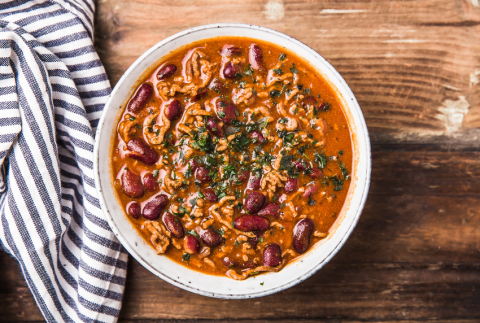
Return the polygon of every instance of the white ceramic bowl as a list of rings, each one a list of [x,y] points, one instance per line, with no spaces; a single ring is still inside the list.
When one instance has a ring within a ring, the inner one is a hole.
[[[325,265],[344,244],[358,221],[367,197],[370,182],[371,162],[371,154],[368,132],[362,112],[352,92],[340,74],[319,54],[301,42],[277,31],[258,26],[239,24],[217,24],[196,27],[174,35],[158,43],[138,58],[122,76],[110,96],[99,123],[94,151],[95,155],[95,180],[99,195],[101,206],[112,230],[123,245],[133,257],[154,274],[178,287],[202,295],[221,298],[238,299],[258,297],[268,295],[291,287],[308,278]],[[329,82],[339,95],[339,99],[343,104],[353,138],[354,152],[354,163],[350,188],[345,204],[336,222],[331,229],[328,238],[318,243],[298,260],[288,265],[279,272],[263,274],[243,281],[236,281],[226,277],[208,275],[200,273],[178,264],[164,256],[159,256],[151,246],[146,244],[129,222],[115,196],[110,167],[112,137],[115,133],[121,110],[132,91],[132,87],[143,73],[164,55],[181,46],[200,40],[218,36],[245,36],[271,42],[289,49],[309,62]]]

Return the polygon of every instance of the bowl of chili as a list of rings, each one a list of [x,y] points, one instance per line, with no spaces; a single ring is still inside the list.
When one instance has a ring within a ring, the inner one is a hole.
[[[94,151],[95,180],[102,209],[112,230],[129,253],[154,274],[180,288],[206,296],[238,299],[265,296],[288,288],[308,278],[325,265],[345,243],[359,219],[367,196],[370,182],[371,156],[368,132],[360,106],[344,79],[321,55],[294,38],[264,27],[240,24],[216,24],[192,28],[161,41],[138,58],[123,75],[111,93],[98,126]]]

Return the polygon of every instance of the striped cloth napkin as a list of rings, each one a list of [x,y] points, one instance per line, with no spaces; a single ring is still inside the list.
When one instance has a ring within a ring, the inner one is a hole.
[[[2,168],[0,179],[0,248],[14,257],[18,262],[27,283],[43,315],[48,322],[116,322],[120,310],[126,275],[127,254],[115,237],[104,218],[98,200],[94,182],[93,159],[94,133],[105,103],[111,90],[105,71],[93,46],[93,26],[94,0],[38,0],[32,1],[16,0],[0,3],[0,164]]]

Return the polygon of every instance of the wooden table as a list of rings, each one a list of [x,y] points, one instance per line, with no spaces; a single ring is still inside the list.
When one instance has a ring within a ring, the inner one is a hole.
[[[120,322],[218,322],[226,320],[252,322],[313,322],[321,319],[330,322],[353,322],[357,321],[398,322],[403,320],[445,322],[480,322],[480,85],[480,0],[433,0],[411,1],[388,0],[326,1],[181,0],[171,1],[136,0],[98,0],[96,19],[96,45],[113,85],[133,61],[155,43],[175,33],[198,25],[221,22],[239,22],[266,26],[293,36],[317,50],[341,73],[355,94],[364,112],[371,137],[373,156],[372,184],[367,204],[359,223],[348,242],[327,266],[305,282],[272,296],[249,300],[220,300],[199,296],[175,287],[154,276],[131,258]],[[0,320],[30,322],[43,320],[15,262],[3,253],[0,257]]]

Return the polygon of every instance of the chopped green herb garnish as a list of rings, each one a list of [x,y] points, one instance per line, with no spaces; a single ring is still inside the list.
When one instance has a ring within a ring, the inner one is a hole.
[[[348,179],[349,173],[344,164],[342,163],[344,162],[339,161],[339,168],[341,169],[343,176],[347,179]]]
[[[181,207],[178,207],[178,212],[173,212],[171,213],[177,216],[184,216],[186,214],[190,214],[187,209],[183,206],[179,206]]]
[[[248,147],[248,146],[252,141],[253,140],[248,137],[246,132],[243,132],[239,135],[237,134],[234,139],[230,142],[231,148],[236,152],[246,151]]]
[[[190,254],[185,252],[182,256],[182,258],[183,260],[188,262],[189,261],[191,256]]]
[[[318,166],[321,170],[322,169],[326,166],[328,160],[326,156],[322,154],[320,154],[316,152],[315,154],[314,152],[315,162],[318,163]]]
[[[278,59],[279,61],[283,61],[286,57],[286,55],[287,54],[281,53]]]
[[[191,144],[194,149],[198,149],[205,152],[213,152],[215,148],[212,139],[208,133],[209,132],[205,132],[200,134],[197,133],[194,135],[195,141],[191,143]]]
[[[280,69],[274,69],[272,70],[276,73],[275,74],[279,75],[283,75],[285,73]]]
[[[265,128],[268,124],[267,118],[265,117],[262,118],[258,120],[259,124],[259,129],[261,129]]]
[[[332,177],[328,177],[328,178],[332,183],[335,187],[334,186],[334,191],[339,191],[343,188],[344,180],[340,179],[338,179],[336,175]]]
[[[292,73],[298,74],[299,72],[296,68],[294,63],[292,63],[292,68],[291,66],[290,70]]]
[[[200,238],[200,236],[193,230],[187,230],[187,234],[194,236],[198,238]]]
[[[244,75],[246,76],[250,76],[252,75],[254,71],[250,64],[248,64],[248,65],[245,71],[244,70]]]
[[[278,90],[271,90],[269,93],[272,99],[277,98],[281,96],[282,92]]]
[[[220,229],[216,229],[212,226],[208,227],[213,230],[222,236],[226,233],[224,231]]]
[[[193,175],[193,171],[192,170],[191,165],[189,162],[187,165],[187,169],[184,174],[185,178],[189,178],[190,177]]]
[[[196,204],[197,198],[195,198],[197,197],[193,198],[187,201],[190,203],[191,207],[194,207]],[[183,184],[188,184],[188,180],[187,183],[185,183]]]

